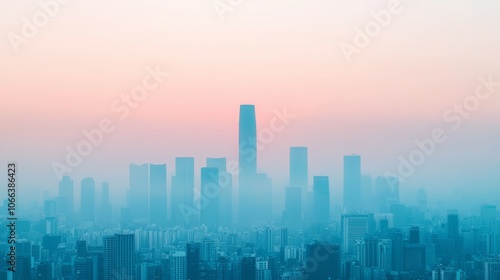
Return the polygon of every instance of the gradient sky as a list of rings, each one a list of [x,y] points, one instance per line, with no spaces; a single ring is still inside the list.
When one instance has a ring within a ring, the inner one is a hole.
[[[288,108],[296,117],[259,155],[259,168],[273,176],[277,190],[288,184],[288,146],[309,146],[310,175],[331,175],[334,200],[340,200],[342,161],[343,154],[357,153],[362,155],[363,172],[377,175],[397,169],[399,155],[407,156],[415,147],[414,140],[428,137],[435,128],[444,127],[450,137],[402,186],[402,192],[424,186],[434,198],[449,196],[448,200],[459,202],[466,193],[480,193],[478,200],[486,202],[498,201],[500,154],[499,150],[500,88],[454,132],[443,120],[443,113],[473,93],[480,76],[492,75],[494,80],[500,80],[500,22],[498,1],[400,1],[404,11],[392,17],[392,22],[347,64],[338,46],[343,42],[353,44],[354,27],[363,28],[372,18],[370,12],[385,9],[389,1],[349,1],[245,0],[220,20],[210,0],[145,0],[70,0],[45,27],[16,53],[8,41],[9,32],[20,34],[24,17],[31,18],[40,8],[37,1],[0,1],[0,129],[0,159],[18,161],[21,188],[39,197],[44,189],[56,196],[57,179],[50,165],[54,161],[64,161],[66,145],[74,146],[83,138],[81,130],[95,128],[101,119],[108,117],[116,121],[116,128],[71,175],[78,183],[85,176],[95,177],[97,182],[109,181],[112,191],[122,193],[128,186],[128,162],[166,162],[171,176],[175,156],[196,156],[197,173],[207,157],[226,157],[237,161],[237,130],[239,105],[245,103],[256,104],[258,128],[265,128],[273,116],[272,109]],[[173,74],[125,119],[120,121],[110,109],[111,102],[140,83],[147,67],[157,65]]]

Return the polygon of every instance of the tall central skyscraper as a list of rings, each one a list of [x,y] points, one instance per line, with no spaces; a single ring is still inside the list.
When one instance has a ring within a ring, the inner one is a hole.
[[[256,122],[255,105],[240,105],[239,128],[239,159],[240,175],[240,179],[245,176],[253,176],[257,171],[257,141]]]
[[[256,122],[255,105],[240,105],[239,128],[239,166],[240,170],[239,175],[239,223],[243,225],[251,222],[251,215],[252,211],[251,207],[254,207],[256,201],[252,199],[255,194],[253,191],[254,183],[257,171],[257,139]]]
[[[344,198],[344,208],[348,211],[361,208],[361,157],[358,155],[350,155],[348,156],[344,156],[344,174],[343,178],[344,180],[343,184]]]

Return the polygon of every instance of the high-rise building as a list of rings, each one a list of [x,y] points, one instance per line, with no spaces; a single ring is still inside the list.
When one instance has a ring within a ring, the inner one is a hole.
[[[112,207],[110,199],[109,189],[109,185],[107,182],[103,182],[102,185],[101,207],[102,221],[106,224],[110,223],[112,218]]]
[[[172,179],[172,211],[171,209],[173,223],[174,225],[184,227],[190,227],[195,225],[196,221],[193,216],[185,216],[186,209],[197,209],[198,207],[194,205],[194,158],[190,157],[179,157],[175,159],[175,166],[176,172]]]
[[[500,262],[496,261],[496,262],[491,261],[487,261],[484,265],[484,279],[500,279]]]
[[[358,155],[350,155],[348,156],[344,156],[344,170],[343,177],[344,207],[348,212],[351,210],[362,208],[361,201],[362,196],[361,191],[361,157]]]
[[[103,269],[104,279],[133,279],[135,272],[135,241],[134,234],[128,233],[120,233],[113,236],[106,236],[103,238],[104,244]]]
[[[70,219],[73,217],[74,205],[74,184],[72,179],[68,176],[64,176],[59,183],[59,192],[58,207],[59,215],[64,216],[68,219]]]
[[[240,105],[239,128],[239,157],[240,177],[252,176],[257,173],[257,141],[256,120],[255,105]]]
[[[239,223],[243,225],[247,225],[251,223],[253,219],[253,207],[257,202],[257,197],[254,189],[256,173],[257,173],[257,139],[256,122],[255,105],[240,105],[239,126],[239,208]]]
[[[242,258],[241,267],[241,275],[240,279],[243,280],[256,280],[256,257],[254,256],[245,256]]]
[[[304,279],[327,279],[338,280],[342,279],[341,264],[341,247],[337,244],[333,244],[316,242],[316,243],[307,245],[306,252],[306,266],[304,270]]]
[[[135,243],[134,234],[128,233],[123,233],[121,234],[115,234],[116,246],[116,271],[117,271],[126,277],[130,275],[130,276],[134,275],[135,259]]]
[[[381,213],[385,213],[389,212],[391,204],[399,204],[399,179],[395,177],[385,176],[378,176],[375,181],[376,195],[376,204],[379,208],[377,210]]]
[[[233,200],[232,197],[233,193],[232,186],[232,175],[227,172],[226,165],[226,158],[207,158],[206,167],[217,168],[218,170],[219,198],[219,225],[223,226],[228,227],[233,225],[233,208],[232,204]]]
[[[342,226],[342,244],[344,252],[350,254],[354,254],[356,250],[356,246],[355,241],[363,238],[367,234],[371,233],[373,229],[373,215],[369,214],[348,214],[346,215],[342,215],[341,228]]]
[[[290,147],[290,187],[294,187],[304,189],[302,190],[307,191],[308,187],[308,152],[307,147]]]
[[[384,270],[387,273],[392,271],[392,240],[388,239],[383,239],[379,241],[377,251],[377,255],[378,262],[377,267]]]
[[[170,259],[170,280],[184,280],[188,279],[187,276],[187,267],[186,256],[186,252],[182,251],[178,251],[171,254]]]
[[[313,224],[325,226],[329,224],[330,212],[330,201],[329,180],[329,176],[314,176],[313,181]]]
[[[392,271],[394,271],[399,272],[403,270],[403,266],[404,244],[404,240],[403,233],[401,230],[397,229],[393,229],[389,231],[389,236],[391,240],[392,246]]]
[[[284,224],[288,227],[300,227],[302,220],[302,211],[301,209],[302,201],[301,197],[302,193],[302,189],[295,187],[289,187],[285,189],[285,209],[283,213],[283,218]]]
[[[200,243],[188,243],[186,246],[186,267],[187,279],[195,280],[199,280],[200,278]]]
[[[165,164],[150,164],[149,176],[150,194],[150,199],[149,197],[150,205],[150,213],[149,215],[150,219],[150,223],[165,227],[167,224],[167,168]]]
[[[219,213],[220,215],[219,206],[220,201],[219,190],[220,192],[219,183],[219,169],[212,167],[205,167],[201,169],[201,190],[200,211],[200,223],[206,225],[210,230],[214,231],[218,229],[219,223]]]
[[[480,211],[481,221],[481,225],[486,228],[486,229],[491,231],[496,223],[497,223],[497,207],[494,205],[488,205],[484,204],[486,205],[481,205]]]
[[[147,164],[138,165],[134,164],[130,164],[129,169],[129,180],[128,207],[132,216],[131,218],[134,220],[147,221],[149,217],[149,165]]]
[[[447,228],[448,238],[455,238],[459,237],[459,218],[457,214],[449,214],[447,217]]]
[[[290,147],[290,175],[289,179],[291,188],[301,188],[301,204],[299,208],[303,212],[305,211],[305,207],[307,204],[307,195],[309,187],[308,182],[308,151],[307,147]]]
[[[90,178],[84,178],[81,182],[81,216],[84,221],[95,221],[95,206],[96,208],[95,201],[96,201],[95,196],[95,183],[94,179]]]
[[[217,268],[217,280],[228,280],[232,279],[231,276],[231,264],[230,260],[226,257],[220,257],[218,261]]]

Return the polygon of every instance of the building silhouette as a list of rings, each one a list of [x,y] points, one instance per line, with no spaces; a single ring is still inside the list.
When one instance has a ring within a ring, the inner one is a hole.
[[[149,177],[150,196],[149,200],[150,204],[149,211],[150,223],[158,225],[163,227],[167,226],[168,217],[167,216],[167,166],[164,164],[150,164]]]
[[[148,221],[149,215],[149,164],[136,165],[138,164],[129,164],[129,182],[128,203],[132,220],[137,221]]]
[[[94,179],[90,178],[84,178],[81,182],[81,218],[85,221],[95,221],[95,211],[96,207],[95,203],[96,199],[95,192],[95,183]]]
[[[344,207],[347,211],[347,212],[361,208],[361,196],[362,198],[361,189],[361,157],[358,155],[349,155],[344,157],[344,167],[343,177]]]
[[[59,190],[58,207],[59,215],[63,216],[70,220],[73,218],[74,210],[74,183],[69,176],[64,176],[59,183]]]
[[[175,159],[175,166],[176,172],[174,176],[172,176],[172,211],[171,209],[173,224],[182,227],[190,227],[196,224],[196,220],[191,217],[187,217],[184,215],[185,209],[199,208],[194,206],[194,158],[190,157],[179,157]]]
[[[219,174],[219,169],[212,167],[205,167],[201,169],[201,186],[200,213],[200,222],[205,225],[211,230],[215,230],[219,227],[220,201]]]
[[[257,169],[257,139],[256,122],[255,105],[240,105],[239,124],[239,171],[239,223],[243,225],[248,225],[255,221],[255,217],[254,212],[250,210],[255,204],[258,198],[256,195],[255,189]]]

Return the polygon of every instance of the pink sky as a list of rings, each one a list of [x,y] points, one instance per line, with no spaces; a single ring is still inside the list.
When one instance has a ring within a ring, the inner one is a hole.
[[[115,189],[128,183],[117,174],[125,174],[128,162],[167,162],[171,174],[174,156],[197,156],[197,169],[207,156],[236,158],[238,104],[251,103],[257,105],[258,127],[264,128],[272,116],[272,110],[286,107],[298,117],[259,155],[259,166],[276,178],[278,189],[286,184],[289,145],[305,145],[310,147],[311,173],[330,175],[334,178],[334,187],[340,187],[341,155],[356,152],[363,156],[363,171],[376,175],[396,168],[398,155],[406,155],[414,149],[413,140],[427,137],[434,128],[443,126],[442,113],[474,92],[479,76],[491,75],[500,81],[499,31],[498,2],[440,1],[401,1],[402,10],[348,65],[339,48],[342,42],[353,43],[354,27],[364,27],[372,18],[370,12],[386,9],[388,1],[347,1],[245,0],[221,21],[210,1],[112,1],[108,0],[88,1],[72,0],[33,38],[15,53],[7,38],[10,32],[20,33],[24,17],[30,17],[40,9],[36,1],[2,1],[0,8],[0,89],[3,99],[0,103],[0,154],[3,159],[16,159],[31,177],[24,179],[31,185],[55,191],[56,180],[49,163],[64,158],[66,145],[76,145],[82,138],[81,130],[95,127],[102,118],[111,117],[118,126],[72,175],[77,180],[87,176],[110,181]],[[498,146],[500,110],[500,90],[487,101],[483,102],[461,129],[450,134],[450,140],[415,174],[416,178],[439,180],[433,172],[435,166],[453,166],[447,177],[459,176],[464,166],[490,172],[491,164],[499,164]],[[109,109],[112,101],[141,82],[147,67],[157,65],[173,74],[123,121]],[[414,187],[425,185],[424,179],[413,182]]]

